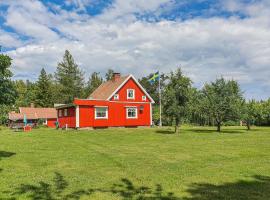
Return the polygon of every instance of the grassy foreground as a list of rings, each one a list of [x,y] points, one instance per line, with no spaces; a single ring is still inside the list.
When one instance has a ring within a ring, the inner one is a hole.
[[[92,199],[103,200],[118,199],[169,200],[242,200],[256,199],[265,200],[270,199],[270,128],[256,128],[248,132],[243,128],[225,128],[221,134],[215,133],[214,128],[184,127],[179,135],[174,135],[168,128],[158,129],[112,129],[88,131],[58,131],[50,129],[38,129],[28,133],[16,133],[6,129],[0,130],[0,199]]]

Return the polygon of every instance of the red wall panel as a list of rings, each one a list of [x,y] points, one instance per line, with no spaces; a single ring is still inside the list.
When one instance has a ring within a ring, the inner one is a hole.
[[[65,109],[58,109],[58,117],[59,127],[61,128],[66,126],[66,123],[69,128],[75,128],[76,126],[76,116],[75,107],[74,107],[67,108],[68,111],[67,116],[64,116],[64,111]],[[60,118],[59,114],[59,110],[62,110],[62,115]]]
[[[57,119],[47,119],[47,126],[51,128],[55,128],[56,126],[55,125],[55,121],[56,123]]]

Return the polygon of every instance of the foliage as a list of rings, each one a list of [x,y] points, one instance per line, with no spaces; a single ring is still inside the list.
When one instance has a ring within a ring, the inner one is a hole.
[[[242,93],[239,86],[237,82],[233,80],[226,81],[224,78],[221,78],[209,84],[205,84],[205,85],[202,91],[204,96],[202,100],[203,107],[205,112],[215,120],[218,132],[220,132],[222,123],[229,120],[233,120],[240,119],[240,115],[243,103]]]
[[[175,132],[178,132],[178,127],[179,125],[182,121],[184,116],[186,116],[188,111],[187,106],[189,99],[189,95],[191,88],[191,80],[183,75],[181,70],[179,67],[175,72],[171,72],[171,73],[168,79],[168,84],[165,86],[164,93],[162,101],[163,101],[163,108],[164,112],[163,113],[170,118],[170,119],[175,121]]]
[[[84,80],[83,72],[79,69],[79,67],[75,62],[72,56],[68,50],[66,50],[62,62],[58,63],[57,70],[55,74],[55,77],[59,88],[62,101],[58,103],[70,103],[72,102],[74,98],[78,98],[82,97],[83,94]]]
[[[10,105],[14,104],[16,97],[16,91],[13,84],[12,83],[11,79],[12,75],[12,73],[9,69],[11,65],[11,59],[10,57],[6,55],[0,54],[0,94],[0,105],[6,104],[4,105]]]
[[[53,95],[51,87],[51,82],[44,68],[42,68],[42,69],[39,76],[37,83],[36,81],[35,98],[35,102],[37,106],[44,107],[52,107],[53,105],[52,97]]]
[[[247,126],[247,129],[250,130],[250,126],[253,124],[254,124],[256,117],[258,113],[258,108],[255,100],[250,100],[252,101],[245,102],[245,103],[242,110],[242,118],[245,122]]]
[[[31,103],[35,102],[35,92],[36,84],[31,82],[28,79],[25,83],[23,80],[17,80],[13,82],[15,88],[18,95],[15,102],[15,106],[16,108],[21,107],[26,107],[30,105]]]
[[[100,73],[94,72],[93,72],[90,76],[85,89],[85,98],[86,98],[97,88],[103,83],[103,80],[101,76],[100,77]]]
[[[5,125],[7,124],[8,120],[8,114],[12,107],[8,105],[0,104],[0,124]]]
[[[105,77],[106,81],[108,81],[112,79],[114,72],[114,70],[110,69],[108,69],[107,74],[106,72]]]

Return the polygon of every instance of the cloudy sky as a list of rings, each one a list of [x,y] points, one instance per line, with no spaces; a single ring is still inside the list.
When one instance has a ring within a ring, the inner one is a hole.
[[[43,66],[50,73],[54,72],[66,49],[70,50],[76,60],[87,76],[94,71],[105,72],[109,67],[124,74],[133,73],[137,78],[159,70],[166,73],[181,65],[183,70],[193,81],[195,86],[199,88],[206,82],[210,81],[222,76],[229,79],[236,79],[241,85],[247,98],[265,99],[270,96],[270,0],[39,0],[0,0],[0,43],[3,51],[12,57],[13,61],[12,70],[16,79],[24,79],[35,80]]]

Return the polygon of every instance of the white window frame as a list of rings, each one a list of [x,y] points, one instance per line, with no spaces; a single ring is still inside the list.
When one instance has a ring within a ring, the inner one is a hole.
[[[127,89],[127,99],[135,99],[135,89]],[[133,93],[133,97],[129,97],[129,91],[132,91]]]
[[[62,117],[62,110],[60,108],[59,113],[59,117]]]
[[[68,116],[68,109],[64,109],[64,115],[65,117]]]
[[[99,106],[95,107],[95,119],[108,119],[108,107],[104,106]],[[99,109],[100,108],[105,108],[106,110],[106,116],[104,117],[98,117],[97,114],[97,109]]]
[[[119,94],[115,94],[114,96],[114,100],[119,100]]]
[[[146,99],[147,99],[145,95],[142,96],[142,101],[146,101]]]
[[[137,119],[138,117],[138,108],[136,107],[126,107],[126,118],[129,119]],[[133,117],[129,117],[128,114],[129,109],[135,109],[135,116]]]

